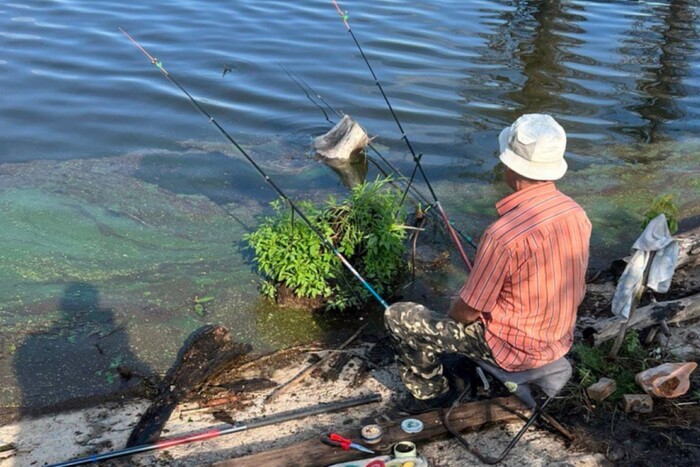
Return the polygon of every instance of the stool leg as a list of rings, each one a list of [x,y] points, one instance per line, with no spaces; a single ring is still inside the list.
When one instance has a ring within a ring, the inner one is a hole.
[[[544,401],[542,405],[538,405],[535,409],[532,414],[527,420],[525,424],[514,437],[499,456],[500,457],[495,458],[481,454],[477,449],[470,446],[464,438],[460,434],[453,430],[449,423],[449,417],[454,407],[452,407],[444,414],[443,423],[450,434],[451,434],[473,454],[480,460],[486,464],[493,465],[501,462],[518,442],[528,429],[541,414],[543,410],[552,399],[551,396]]]

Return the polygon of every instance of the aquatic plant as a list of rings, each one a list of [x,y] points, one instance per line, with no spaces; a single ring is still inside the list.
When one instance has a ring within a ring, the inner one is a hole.
[[[355,186],[346,200],[339,202],[331,196],[321,208],[309,202],[299,202],[300,207],[313,224],[380,294],[391,294],[399,278],[407,269],[403,259],[405,231],[402,222],[405,214],[401,205],[401,193],[388,184],[389,179],[378,179],[373,182],[366,182]],[[271,203],[276,215],[265,218],[256,231],[246,236],[249,245],[254,251],[258,269],[267,278],[261,287],[261,293],[271,298],[277,297],[280,287],[285,287],[298,297],[320,300],[327,308],[340,310],[361,305],[369,298],[369,292],[354,278],[345,279],[343,266],[337,257],[310,228],[280,201]]]
[[[678,208],[674,202],[674,194],[664,194],[666,195],[661,195],[652,200],[650,207],[644,215],[644,219],[642,228],[645,228],[651,220],[661,214],[665,215],[670,233],[673,234],[678,230]]]
[[[194,305],[193,308],[195,313],[200,316],[204,316],[207,312],[206,308],[206,304],[214,300],[214,296],[206,296],[202,297],[196,296],[193,301]]]

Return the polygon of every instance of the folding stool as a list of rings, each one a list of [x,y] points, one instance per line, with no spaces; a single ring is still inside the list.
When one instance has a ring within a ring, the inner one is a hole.
[[[465,439],[450,427],[449,418],[452,411],[459,401],[452,406],[445,414],[443,422],[448,431],[454,436],[473,454],[483,462],[493,465],[503,460],[517,443],[526,431],[543,412],[548,403],[561,391],[572,375],[572,368],[567,358],[563,357],[539,368],[522,371],[510,372],[480,361],[476,364],[499,381],[529,409],[533,412],[527,419],[525,424],[509,443],[499,457],[495,458],[483,455],[477,450],[469,446]],[[542,403],[539,404],[533,391],[536,387],[547,396]],[[472,387],[473,395],[476,388]],[[466,389],[462,396],[467,393]]]

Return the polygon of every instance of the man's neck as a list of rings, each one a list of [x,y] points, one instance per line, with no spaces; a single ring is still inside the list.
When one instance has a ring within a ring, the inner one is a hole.
[[[543,181],[531,179],[523,176],[514,171],[506,166],[505,168],[504,177],[505,181],[510,188],[515,192],[517,192],[529,188],[542,185],[554,182],[548,181]]]
[[[531,187],[543,185],[549,183],[553,183],[549,181],[541,181],[533,180],[522,177],[518,177],[514,182],[514,186],[511,187],[515,192],[523,190]]]

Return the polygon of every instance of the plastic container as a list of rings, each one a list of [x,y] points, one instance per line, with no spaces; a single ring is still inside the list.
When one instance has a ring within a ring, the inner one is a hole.
[[[380,442],[383,434],[383,430],[379,425],[375,424],[370,424],[362,427],[361,432],[361,437],[363,441],[367,444],[376,444]]]
[[[636,382],[646,393],[663,398],[676,398],[686,393],[690,386],[689,376],[697,368],[697,363],[693,362],[683,362],[681,363],[666,363],[649,369],[639,373],[635,377]]]
[[[412,458],[416,457],[416,445],[409,441],[400,441],[394,445],[393,451],[395,458]]]

